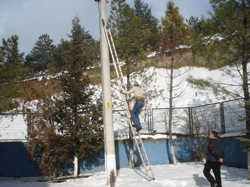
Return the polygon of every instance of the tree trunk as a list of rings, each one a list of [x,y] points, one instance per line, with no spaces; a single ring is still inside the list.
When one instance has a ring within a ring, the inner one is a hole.
[[[78,177],[78,158],[76,155],[74,158],[74,177]]]
[[[247,4],[246,4],[245,0],[242,1],[243,9],[243,27],[244,25],[243,34],[243,53],[242,55],[244,60],[242,60],[243,82],[243,87],[245,106],[246,124],[246,136],[249,140],[250,138],[250,101],[248,81],[249,79],[248,74],[248,70],[247,66],[249,61],[249,56],[248,51],[249,53],[247,36],[249,24],[247,20],[248,20],[248,15],[244,13],[247,12],[244,10],[248,10]],[[250,151],[248,151],[248,175],[247,179],[250,180]]]
[[[169,97],[169,139],[171,151],[174,164],[175,165],[177,165],[177,161],[174,149],[174,146],[172,136],[172,109],[173,111],[172,106],[173,90],[173,65],[174,61],[173,57],[173,53],[172,51],[171,58],[171,65],[170,80]]]

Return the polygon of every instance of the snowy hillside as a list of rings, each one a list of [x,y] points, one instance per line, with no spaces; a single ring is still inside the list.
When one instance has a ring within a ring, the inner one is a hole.
[[[186,107],[204,105],[204,104],[220,102],[215,98],[211,92],[207,92],[203,93],[199,90],[193,88],[187,83],[186,78],[190,75],[196,78],[202,78],[211,77],[215,80],[227,83],[231,81],[228,77],[224,76],[220,70],[214,70],[210,71],[205,68],[200,68],[194,67],[189,69],[185,67],[178,70],[178,72],[186,72],[181,76],[174,79],[174,84],[178,84],[181,83],[181,88],[178,92],[184,92],[174,103],[174,107]],[[147,98],[147,109],[168,108],[168,104],[167,99],[169,93],[168,88],[169,77],[168,79],[169,70],[163,69],[157,69],[153,68],[149,68],[145,74],[150,75],[154,73],[153,82],[142,82],[141,86],[143,91],[153,89],[163,90],[163,92],[158,98],[154,99]],[[26,130],[26,126],[24,121],[22,115],[19,115],[13,119],[3,117],[0,126],[0,141],[10,141],[14,139],[24,139],[27,134]],[[118,112],[114,112],[113,119],[114,129],[116,138],[120,137],[126,137],[128,134],[128,127],[123,125],[126,124],[126,118],[122,118]],[[153,117],[159,121],[159,124],[156,120],[154,125],[158,131],[164,131],[161,129],[166,129],[165,125],[160,122],[165,117],[162,112],[160,112]],[[144,110],[140,115],[143,128],[141,132],[148,132],[148,119],[146,115],[148,115]],[[233,132],[239,131],[244,128],[244,123],[231,127]],[[181,132],[182,130],[181,125],[172,129],[176,132]],[[116,106],[112,109],[123,109],[123,106],[119,107]],[[119,95],[118,89],[111,90]],[[143,80],[143,77],[138,77],[134,78]],[[206,95],[209,95],[210,100],[208,101]],[[101,86],[98,91],[101,92]],[[182,121],[181,124],[186,122]],[[240,81],[236,79],[235,81]]]
[[[175,74],[174,85],[180,84],[180,88],[173,93],[174,95],[176,94],[183,93],[173,101],[173,108],[177,108],[173,112],[176,125],[173,126],[173,132],[178,133],[183,133],[184,127],[186,125],[187,121],[186,117],[187,107],[192,107],[214,103],[218,103],[210,106],[204,107],[206,114],[209,115],[213,112],[217,114],[217,121],[220,121],[220,117],[219,112],[220,111],[218,102],[223,102],[220,100],[216,99],[211,91],[202,91],[191,87],[185,79],[191,74],[194,78],[204,78],[211,77],[215,80],[225,83],[230,83],[231,79],[223,74],[221,70],[213,70],[211,71],[205,68],[196,68],[198,67],[189,68],[185,67],[178,70],[177,69]],[[168,112],[167,108],[169,108],[168,98],[169,92],[168,86],[169,84],[169,78],[170,70],[164,69],[157,69],[153,68],[149,68],[145,74],[150,75],[155,72],[154,78],[155,82],[146,81],[146,83],[142,82],[141,88],[145,94],[146,87],[152,90],[155,89],[164,90],[162,94],[155,99],[147,98],[146,99],[148,103],[146,109],[153,110],[152,119],[155,131],[164,133],[168,131],[167,122]],[[244,122],[239,123],[236,119],[235,111],[236,113],[236,110],[239,114],[244,115],[244,111],[239,107],[237,102],[231,102],[228,104],[234,111],[230,110],[225,110],[225,114],[228,114],[225,117],[227,132],[238,132],[246,127]],[[128,128],[125,126],[127,118],[121,118],[121,116],[118,112],[114,112],[113,119],[114,124],[115,136],[121,138],[128,135]],[[149,111],[141,111],[140,117],[142,124],[143,128],[141,132],[148,132],[148,128],[149,118],[148,120]],[[138,79],[143,81],[143,77],[136,77],[134,80]],[[236,78],[233,82],[237,82],[240,80]],[[231,125],[233,121],[238,124]],[[181,76],[177,76],[177,74],[181,74]],[[113,90],[117,92],[119,91]]]

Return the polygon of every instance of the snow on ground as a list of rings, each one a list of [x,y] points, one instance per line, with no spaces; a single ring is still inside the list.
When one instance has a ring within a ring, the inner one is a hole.
[[[208,187],[210,186],[203,174],[203,163],[189,162],[191,163],[179,163],[175,166],[171,164],[167,165],[161,165],[151,166],[156,180],[147,181],[146,175],[143,167],[131,169],[125,168],[117,170],[117,178],[116,187],[158,187],[162,186],[169,187]],[[47,182],[39,182],[37,178],[14,178],[0,177],[0,186],[3,187],[79,187],[107,187],[105,177],[105,172],[98,172],[87,178],[69,179],[64,182],[57,183]],[[242,169],[222,166],[221,173],[222,179],[222,183],[224,187],[243,187],[250,186],[250,181],[246,179],[247,177],[247,169]]]

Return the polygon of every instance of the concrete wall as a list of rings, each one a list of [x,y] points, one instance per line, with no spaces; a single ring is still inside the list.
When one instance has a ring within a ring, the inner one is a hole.
[[[41,174],[39,170],[34,163],[30,161],[26,150],[24,142],[0,142],[0,176],[9,177],[17,177],[36,176],[40,176]],[[171,157],[169,145],[169,141],[166,139],[154,139],[150,138],[148,139],[144,139],[143,142],[151,165],[158,165],[169,164],[173,163]],[[247,153],[243,151],[243,147],[241,142],[234,139],[236,137],[227,137],[221,139],[226,152],[225,165],[233,167],[247,168]],[[102,151],[98,154],[96,154],[84,161],[80,161],[80,169],[81,173],[87,173],[100,171],[104,171],[105,167],[104,152]],[[116,161],[117,169],[123,168],[127,168],[129,165],[129,145],[127,140],[116,140],[115,144],[116,154]],[[193,153],[193,151],[187,144],[186,138],[182,137],[174,139],[174,141],[176,156],[179,162],[187,162]],[[134,158],[136,167],[143,165],[138,152],[138,150],[134,144]],[[73,164],[66,164],[64,169],[66,173],[73,173]]]

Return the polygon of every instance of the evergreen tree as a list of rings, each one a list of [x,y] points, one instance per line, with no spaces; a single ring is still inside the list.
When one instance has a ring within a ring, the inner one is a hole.
[[[55,71],[57,72],[63,70],[68,63],[67,60],[67,54],[69,50],[71,43],[71,41],[66,41],[68,40],[61,39],[60,43],[58,44],[52,52],[53,60],[53,66],[55,67]],[[97,65],[99,63],[100,59],[100,51],[99,42],[96,41],[83,27],[82,30],[84,38],[83,45],[86,54],[89,54],[90,62],[91,60],[90,66],[92,66],[95,64]]]
[[[157,48],[157,44],[159,40],[158,24],[159,20],[152,15],[151,10],[148,6],[149,5],[145,3],[140,0],[134,0],[135,14],[138,18],[139,17],[142,22],[142,26],[143,24],[145,28],[146,29],[150,31],[149,37],[145,39],[147,42],[151,47],[151,48],[155,49]]]
[[[87,43],[84,29],[81,28],[79,23],[80,21],[77,16],[72,20],[73,27],[69,36],[71,40],[65,54],[67,63],[65,69],[59,78],[60,82],[60,87],[61,93],[56,92],[52,89],[47,89],[47,87],[56,84],[51,80],[43,79],[38,87],[30,82],[26,82],[23,86],[26,93],[24,100],[23,111],[25,115],[28,126],[28,137],[29,143],[28,148],[32,158],[38,158],[37,162],[43,174],[54,176],[63,173],[63,163],[67,162],[70,163],[74,162],[75,171],[73,175],[77,176],[79,171],[78,164],[78,159],[84,160],[93,154],[99,151],[103,148],[103,133],[101,107],[102,106],[98,97],[94,95],[94,88],[90,88],[90,82],[88,76],[83,73],[91,63],[91,55],[84,45]]]
[[[67,59],[67,54],[69,50],[70,46],[70,42],[66,40],[62,39],[61,38],[60,42],[55,48],[52,52],[53,65],[55,69],[56,73],[57,72],[63,71],[66,65],[68,64]]]
[[[150,49],[146,39],[149,37],[150,32],[143,23],[141,19],[135,15],[135,11],[127,4],[126,5],[125,0],[119,1],[121,0],[111,0],[111,13],[109,19],[109,21],[114,39],[117,52],[121,60],[124,60],[126,64],[126,72],[128,81],[129,83],[129,79],[130,69],[129,64],[130,62],[145,58],[147,53]],[[129,90],[129,84],[128,87]]]
[[[191,16],[190,18],[186,20],[187,23],[189,27],[189,32],[192,33],[193,33],[197,34],[201,32],[201,26],[200,26],[202,21],[204,20],[204,17],[201,17],[200,21],[198,17],[195,17]]]
[[[193,45],[194,50],[201,55],[207,60],[207,64],[213,67],[223,67],[223,73],[231,79],[234,79],[236,75],[241,77],[242,82],[238,83],[234,80],[231,84],[220,82],[215,82],[210,78],[208,79],[196,80],[191,77],[188,79],[190,83],[197,86],[202,89],[212,89],[217,97],[224,100],[228,98],[230,99],[235,98],[242,98],[244,102],[242,104],[245,110],[245,117],[239,116],[239,120],[246,120],[246,138],[241,139],[246,142],[246,149],[248,152],[248,164],[250,167],[250,109],[249,86],[249,82],[248,65],[250,57],[249,55],[250,43],[249,39],[250,31],[249,23],[250,23],[250,0],[210,0],[214,12],[210,12],[211,17],[201,24],[201,32],[193,35],[195,37],[199,35],[199,42],[194,42]],[[250,181],[250,168],[248,174],[248,178]]]
[[[186,43],[186,38],[188,34],[189,30],[188,31],[188,26],[184,24],[184,19],[179,13],[179,8],[174,6],[174,3],[171,1],[167,3],[167,8],[165,12],[165,17],[161,18],[160,33],[160,45],[162,52],[166,51],[170,51],[170,63],[166,65],[170,67],[169,82],[169,137],[170,145],[174,163],[175,165],[177,164],[177,160],[175,155],[173,142],[172,137],[172,136],[173,114],[172,116],[173,108],[173,100],[179,96],[183,93],[183,90],[176,92],[181,89],[181,83],[176,83],[174,82],[175,78],[179,76],[185,72],[175,71],[174,71],[181,62],[180,60],[181,56],[180,57],[181,53],[179,53],[179,58],[178,55],[174,56],[174,52],[178,49],[180,45],[182,45]]]
[[[11,110],[15,108],[19,105],[17,100],[22,94],[20,87],[20,82],[24,73],[25,69],[23,67],[23,57],[24,53],[19,53],[18,44],[18,39],[19,39],[17,35],[14,35],[10,38],[6,40],[4,38],[2,41],[2,46],[0,46],[0,100],[0,113],[5,112]]]
[[[99,42],[94,39],[89,33],[88,31],[87,31],[83,28],[82,27],[84,39],[83,44],[84,49],[86,54],[88,54],[90,62],[89,66],[90,65],[91,67],[94,63],[95,62],[100,61],[100,47]]]
[[[148,39],[150,33],[139,17],[135,15],[135,11],[127,4],[125,0],[111,0],[111,11],[109,19],[109,24],[110,24],[118,56],[121,60],[125,61],[126,65],[127,86],[127,90],[131,89],[130,88],[130,78],[131,70],[130,66],[132,61],[136,62],[137,60],[145,58],[147,53],[151,49],[147,42],[147,37]],[[129,136],[130,140],[130,168],[134,167],[133,158],[133,139],[131,129],[130,130]]]
[[[25,64],[28,66],[32,67],[35,71],[36,72],[43,71],[43,72],[48,69],[47,66],[52,63],[52,51],[55,47],[53,44],[53,40],[51,39],[50,38],[48,34],[42,34],[38,39],[38,40],[30,53],[30,54],[27,55]]]
[[[74,161],[75,170],[74,175],[78,176],[78,159],[84,159],[97,152],[103,147],[103,135],[102,120],[100,112],[100,103],[95,97],[94,92],[94,88],[91,88],[89,78],[87,75],[83,75],[83,71],[92,63],[92,57],[85,45],[88,40],[83,29],[81,27],[79,23],[80,21],[78,17],[75,17],[72,22],[73,26],[70,37],[71,39],[71,45],[68,52],[67,57],[68,64],[65,71],[60,78],[62,91],[60,99],[56,99],[55,106],[56,104],[56,110],[54,113],[53,121],[57,124],[57,128],[62,136],[63,149],[61,151],[65,153],[66,158],[71,162],[74,157],[75,163]]]
[[[177,48],[181,45],[185,45],[187,44],[187,40],[189,29],[189,27],[185,24],[184,23],[184,18],[180,15],[179,14],[179,9],[178,7],[174,7],[174,4],[171,0],[167,5],[167,10],[165,11],[165,15],[166,16],[161,19],[161,25],[159,26],[160,32],[160,46],[162,50],[161,51],[169,50],[173,50]]]

